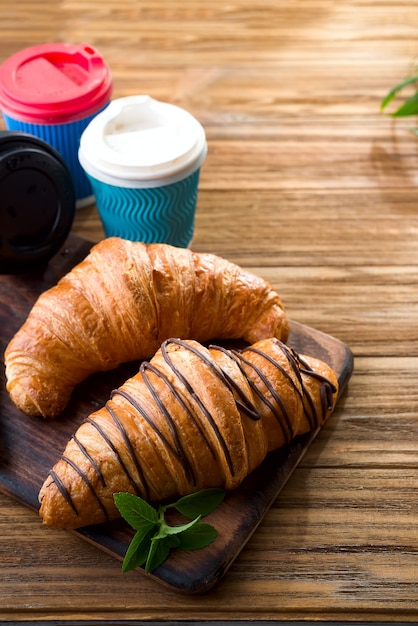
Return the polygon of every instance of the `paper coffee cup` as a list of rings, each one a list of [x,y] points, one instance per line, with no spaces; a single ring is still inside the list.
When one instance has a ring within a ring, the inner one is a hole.
[[[110,70],[97,50],[86,44],[76,45],[57,43],[48,43],[24,49],[8,58],[0,67],[0,105],[6,128],[10,130],[26,132],[44,140],[62,155],[72,175],[78,207],[94,202],[90,182],[78,160],[79,143],[81,134],[93,117],[109,103],[112,87],[112,82]]]
[[[79,160],[90,179],[101,219],[107,236],[117,236],[127,239],[148,242],[163,242],[180,247],[186,247],[190,244],[193,234],[200,168],[206,156],[207,148],[205,132],[201,124],[187,111],[174,105],[158,101],[147,95],[138,95],[115,100],[91,121],[83,133],[80,141]]]

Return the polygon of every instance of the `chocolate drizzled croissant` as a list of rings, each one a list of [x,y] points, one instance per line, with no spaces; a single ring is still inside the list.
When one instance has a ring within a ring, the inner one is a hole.
[[[54,417],[63,411],[75,386],[93,373],[112,369],[122,363],[151,357],[166,338],[178,336],[204,341],[216,338],[242,338],[251,343],[263,338],[275,336],[286,342],[289,331],[289,324],[280,299],[269,283],[234,264],[214,255],[197,253],[163,244],[146,244],[109,237],[93,247],[86,259],[60,280],[58,284],[41,295],[33,307],[26,321],[10,342],[5,353],[7,388],[14,403],[27,414]]]
[[[211,487],[236,488],[263,460],[268,452],[283,446],[299,435],[319,427],[333,410],[337,395],[338,384],[335,374],[328,365],[312,357],[298,355],[281,341],[273,338],[258,342],[242,351],[228,350],[215,345],[208,349],[196,342],[173,339],[166,340],[151,361],[142,363],[138,373],[113,392],[105,406],[91,415],[82,423],[45,481],[39,493],[40,513],[45,524],[66,528],[75,528],[114,519],[119,515],[113,501],[113,493],[122,491],[134,493],[150,501],[159,501]]]

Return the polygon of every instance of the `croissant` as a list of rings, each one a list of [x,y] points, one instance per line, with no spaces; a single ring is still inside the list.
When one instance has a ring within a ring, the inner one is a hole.
[[[200,254],[163,244],[146,244],[109,237],[93,247],[86,259],[74,268],[53,287],[42,294],[35,303],[26,321],[10,342],[5,353],[7,389],[13,402],[27,414],[54,417],[63,411],[75,386],[95,372],[110,370],[125,362],[150,358],[166,338],[178,336],[204,341],[216,338],[242,338],[251,343],[265,337],[275,336],[285,341],[289,332],[289,324],[280,298],[269,283],[234,264],[212,254]]]
[[[326,364],[315,358],[299,355],[278,339],[270,338],[256,343],[241,351],[225,349],[219,346],[204,347],[194,340],[167,339],[152,359],[141,364],[138,373],[113,392],[105,406],[85,419],[67,445],[63,454],[49,474],[39,491],[40,513],[44,524],[70,529],[115,519],[119,515],[113,500],[114,492],[129,492],[151,501],[158,501],[211,487],[234,489],[260,464],[269,452],[287,444],[295,437],[319,427],[334,409],[338,391],[338,382],[334,371]]]

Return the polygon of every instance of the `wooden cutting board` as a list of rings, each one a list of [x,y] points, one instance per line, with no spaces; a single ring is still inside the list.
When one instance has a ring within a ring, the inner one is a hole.
[[[167,561],[148,575],[173,589],[188,593],[204,592],[221,579],[257,527],[316,435],[317,431],[296,439],[288,448],[270,454],[260,467],[236,490],[228,494],[221,506],[204,520],[218,528],[219,534],[215,541],[205,549],[191,552],[173,551]],[[111,372],[94,375],[78,387],[65,411],[60,418],[50,421],[27,416],[14,407],[5,388],[4,366],[1,368],[0,387],[0,490],[32,509],[38,509],[38,492],[49,471],[61,454],[67,442],[81,421],[90,413],[105,403],[111,390],[119,385],[137,370],[138,363],[129,363]],[[0,351],[3,365],[3,354],[8,342],[24,321],[35,300],[41,292],[56,283],[59,278],[85,257],[91,246],[89,242],[71,235],[61,250],[43,271],[32,274],[12,276],[0,276]],[[350,349],[338,339],[292,321],[289,344],[299,352],[315,356],[329,363],[337,373],[342,393],[352,373],[353,359]],[[131,530],[123,521],[119,521],[73,531],[99,548],[122,560],[133,534]]]

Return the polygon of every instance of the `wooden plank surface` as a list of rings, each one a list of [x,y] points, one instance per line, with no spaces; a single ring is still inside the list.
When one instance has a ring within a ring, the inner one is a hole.
[[[202,172],[193,248],[225,256],[268,278],[281,293],[291,319],[337,337],[352,348],[357,366],[332,420],[321,432],[245,548],[220,584],[209,593],[190,598],[162,588],[152,580],[120,572],[120,564],[74,535],[41,527],[37,514],[5,496],[0,496],[0,617],[4,620],[137,620],[296,620],[368,622],[418,621],[418,550],[416,492],[418,481],[418,297],[418,140],[407,130],[416,120],[394,121],[379,114],[380,100],[416,63],[418,18],[416,0],[299,0],[293,3],[276,0],[201,3],[196,0],[68,0],[60,3],[0,0],[0,59],[31,44],[49,41],[87,41],[98,47],[112,66],[116,97],[143,92],[183,106],[198,117],[207,131],[209,150]],[[94,205],[77,213],[73,232],[94,241],[103,235]]]

